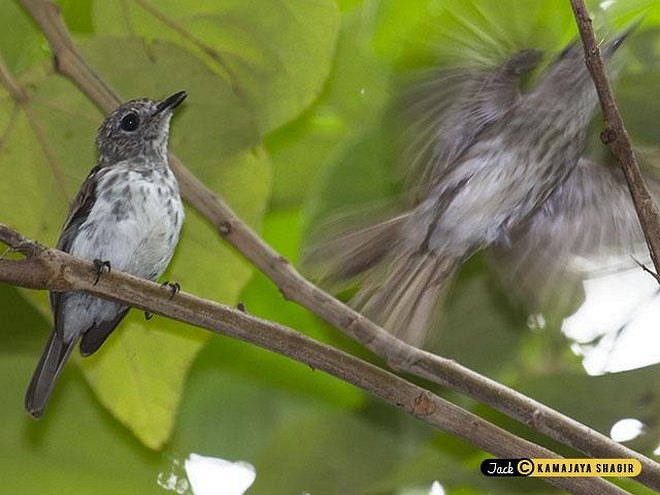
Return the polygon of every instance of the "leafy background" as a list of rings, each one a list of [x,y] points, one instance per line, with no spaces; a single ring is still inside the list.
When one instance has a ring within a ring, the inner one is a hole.
[[[487,0],[468,2],[441,0],[272,0],[197,2],[190,0],[59,0],[63,16],[89,63],[126,99],[145,96],[160,97],[184,88],[190,95],[173,122],[171,147],[201,180],[218,192],[279,251],[296,263],[307,232],[329,209],[388,196],[398,188],[391,143],[381,123],[401,77],[412,69],[529,46],[554,52],[576,35],[569,5],[551,0]],[[0,493],[165,493],[164,480],[181,474],[181,461],[191,452],[254,463],[258,477],[249,494],[427,493],[432,480],[440,480],[448,493],[555,493],[547,484],[529,480],[492,480],[480,476],[477,465],[488,455],[457,439],[431,429],[346,384],[287,359],[242,343],[157,317],[148,322],[135,310],[99,353],[85,361],[76,356],[64,372],[44,419],[35,423],[22,410],[23,394],[51,324],[45,294],[0,285],[0,387],[5,393],[0,414]],[[479,258],[465,267],[444,315],[447,329],[435,344],[440,353],[512,386],[606,433],[620,417],[639,417],[649,429],[631,445],[651,455],[657,444],[660,415],[659,366],[589,378],[556,328],[533,332],[526,327],[527,314],[508,302]],[[93,135],[103,116],[72,84],[54,74],[46,41],[16,2],[4,2],[0,14],[0,54],[29,95],[28,107],[20,107],[0,88],[0,220],[49,245],[55,242],[70,199],[94,162]],[[243,300],[251,313],[281,322],[370,359],[363,351],[303,309],[283,300],[278,290],[231,249],[189,208],[182,240],[167,278],[179,281],[187,291],[232,305]],[[637,134],[649,142],[658,141],[656,100],[647,96],[660,77],[657,37],[651,36],[635,76],[622,81],[623,108]],[[617,1],[595,25],[624,24],[645,11],[644,29],[657,32],[660,10],[651,1]],[[438,390],[490,419],[534,439],[536,435],[484,407]],[[624,482],[624,486],[645,494],[641,487]]]

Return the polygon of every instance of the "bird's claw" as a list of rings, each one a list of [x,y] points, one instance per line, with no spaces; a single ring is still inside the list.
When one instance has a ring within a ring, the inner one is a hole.
[[[107,270],[108,274],[111,270],[111,266],[110,261],[105,261],[98,259],[94,259],[93,262],[96,272],[96,277],[93,285],[97,285],[103,272]]]
[[[180,292],[181,288],[180,284],[178,282],[174,282],[172,283],[168,281],[166,281],[160,286],[169,288],[170,292],[171,292],[170,295],[169,299],[171,300],[176,294]]]

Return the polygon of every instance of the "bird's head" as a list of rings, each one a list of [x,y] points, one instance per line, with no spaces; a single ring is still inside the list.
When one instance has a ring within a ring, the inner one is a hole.
[[[169,125],[173,110],[183,102],[187,95],[185,91],[180,91],[159,102],[144,98],[130,101],[123,104],[109,114],[99,129],[97,134],[96,143],[100,156],[101,163],[111,164],[141,156],[153,156],[164,159],[167,153],[167,146],[169,131]]]

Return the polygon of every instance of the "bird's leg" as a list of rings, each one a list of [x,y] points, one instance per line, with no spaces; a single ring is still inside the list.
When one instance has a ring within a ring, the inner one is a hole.
[[[107,270],[108,274],[111,270],[111,266],[110,261],[103,261],[99,259],[94,259],[93,262],[96,272],[96,278],[93,285],[97,285],[103,272]]]

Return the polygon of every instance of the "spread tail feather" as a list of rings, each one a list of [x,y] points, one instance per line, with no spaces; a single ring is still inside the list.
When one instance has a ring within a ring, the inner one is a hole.
[[[389,253],[399,236],[401,227],[410,214],[406,213],[369,226],[365,228],[355,228],[339,233],[325,233],[306,254],[303,262],[311,268],[320,269],[321,273],[318,277],[326,285],[336,286],[353,280],[380,263],[385,256]]]
[[[355,282],[359,283],[360,289],[351,302],[353,307],[394,335],[412,345],[420,347],[424,345],[427,333],[433,326],[432,316],[450,284],[459,262],[454,258],[447,258],[427,250],[411,250],[404,227],[411,213],[404,213],[364,228],[354,228],[335,235],[327,235],[308,252],[304,262],[322,271],[321,282],[335,290]]]
[[[375,322],[400,339],[419,348],[424,345],[428,332],[434,327],[432,319],[436,309],[445,295],[458,265],[458,261],[453,258],[443,258],[429,252],[403,253],[388,264],[370,275],[352,302],[366,317]]]
[[[30,382],[25,399],[25,407],[28,413],[37,418],[41,417],[49,397],[53,389],[55,383],[76,343],[75,339],[68,343],[64,342],[57,332],[53,331],[49,339]]]

